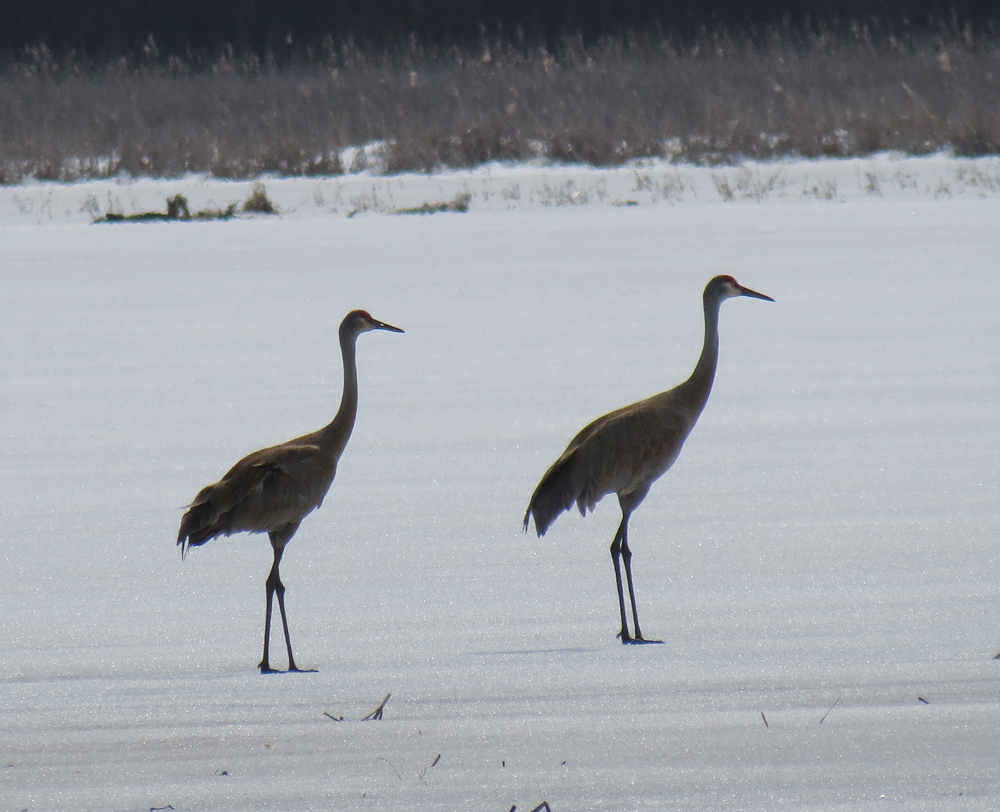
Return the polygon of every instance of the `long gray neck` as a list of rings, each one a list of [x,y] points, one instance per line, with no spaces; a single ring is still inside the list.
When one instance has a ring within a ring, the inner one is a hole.
[[[708,399],[711,391],[717,366],[719,349],[718,321],[720,308],[722,300],[717,298],[711,299],[705,298],[704,303],[705,332],[702,353],[691,376],[682,386],[690,392],[692,404],[697,404],[698,413],[700,413]]]
[[[341,402],[337,412],[331,423],[321,431],[324,443],[328,443],[338,457],[346,445],[352,432],[357,414],[358,400],[358,387],[356,357],[356,335],[341,335],[340,340],[343,363],[343,390]]]

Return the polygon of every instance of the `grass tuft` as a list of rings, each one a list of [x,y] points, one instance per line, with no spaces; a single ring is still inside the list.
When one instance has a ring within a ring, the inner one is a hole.
[[[241,208],[242,212],[264,214],[278,214],[277,208],[267,196],[266,189],[263,183],[258,182],[254,184],[251,194],[242,204]]]

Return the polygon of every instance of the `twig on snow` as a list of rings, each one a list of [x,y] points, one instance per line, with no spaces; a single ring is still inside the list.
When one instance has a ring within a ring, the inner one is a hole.
[[[391,692],[384,697],[382,701],[376,709],[362,719],[362,721],[375,720],[382,720],[385,706],[391,696]],[[344,721],[344,716],[335,716],[328,712],[324,711],[323,715],[332,720],[337,722]]]
[[[839,702],[842,697],[844,692],[842,690],[841,692],[833,703],[827,711],[819,721],[819,724],[822,724]]]
[[[432,762],[417,774],[419,780],[426,785],[427,782],[425,781],[424,777],[428,769],[435,767],[439,762],[441,758],[441,754],[438,754]]]
[[[401,782],[402,777],[398,770],[397,771],[395,767],[389,760],[384,757],[379,756],[376,760],[385,762],[393,771],[397,776],[397,777]]]
[[[388,693],[376,709],[362,719],[363,721],[374,720],[381,720],[383,717],[383,712],[386,704],[391,696],[391,693]]]

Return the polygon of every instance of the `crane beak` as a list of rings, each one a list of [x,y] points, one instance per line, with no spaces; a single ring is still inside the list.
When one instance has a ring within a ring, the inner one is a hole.
[[[398,333],[404,333],[404,330],[399,328],[377,320],[373,319],[374,325],[372,329],[380,329]]]
[[[738,285],[741,295],[773,302],[776,301],[771,297],[752,290],[741,285]]]

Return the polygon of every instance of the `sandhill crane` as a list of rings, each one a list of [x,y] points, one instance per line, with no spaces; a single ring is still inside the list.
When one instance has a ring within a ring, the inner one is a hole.
[[[556,517],[575,503],[582,516],[594,510],[598,502],[609,493],[617,494],[623,518],[611,546],[621,618],[620,637],[623,643],[662,642],[643,638],[638,623],[627,534],[628,519],[645,497],[652,483],[671,467],[704,407],[711,391],[718,360],[718,320],[721,303],[728,298],[744,296],[773,301],[770,297],[742,286],[729,276],[716,276],[708,282],[703,295],[705,331],[702,353],[690,378],[673,389],[616,410],[597,419],[582,430],[545,474],[531,497],[523,525],[525,532],[532,516],[538,537],[543,535]],[[634,636],[629,634],[622,584],[620,560],[624,562],[632,613]]]
[[[288,670],[292,672],[303,670],[296,667],[292,652],[284,602],[285,589],[279,577],[279,566],[283,551],[305,516],[320,506],[333,481],[338,461],[350,437],[357,413],[358,393],[356,358],[356,340],[360,334],[372,330],[404,331],[373,318],[366,311],[356,310],[348,313],[338,329],[343,362],[344,378],[341,404],[332,422],[318,431],[250,454],[236,463],[220,481],[200,491],[182,518],[177,541],[183,557],[189,547],[201,545],[218,536],[242,532],[267,532],[273,549],[273,564],[266,581],[266,609],[263,656],[259,666],[261,673],[273,673],[269,660],[269,642],[273,595],[277,595],[288,657]]]

